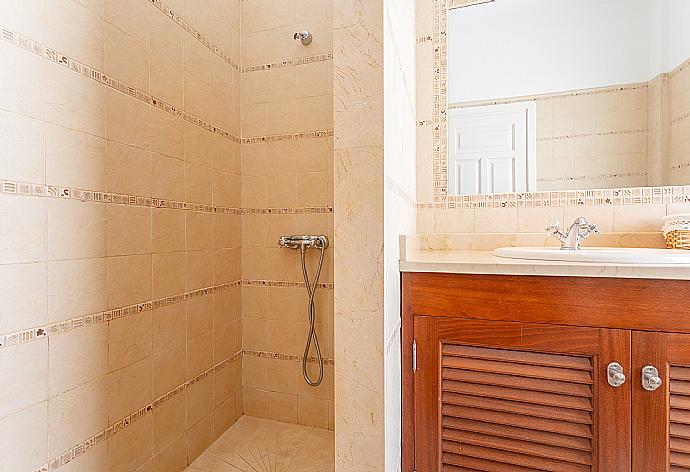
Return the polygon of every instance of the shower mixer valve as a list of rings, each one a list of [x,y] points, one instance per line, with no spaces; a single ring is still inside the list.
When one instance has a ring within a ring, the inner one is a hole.
[[[328,238],[323,235],[293,235],[291,236],[281,236],[278,242],[279,246],[291,249],[303,249],[312,248],[325,249],[329,246]]]
[[[316,310],[314,301],[320,275],[323,265],[325,253],[329,243],[328,238],[324,235],[293,235],[291,236],[281,236],[278,241],[279,246],[300,251],[301,266],[308,297],[308,316],[310,326],[302,362],[303,377],[309,386],[316,387],[322,383],[324,372],[324,364],[315,327]],[[313,248],[319,250],[319,261],[315,273],[311,279],[308,272],[306,264],[306,253],[309,248]],[[314,349],[316,362],[318,363],[319,371],[318,377],[314,380],[310,377],[307,366],[312,345]]]

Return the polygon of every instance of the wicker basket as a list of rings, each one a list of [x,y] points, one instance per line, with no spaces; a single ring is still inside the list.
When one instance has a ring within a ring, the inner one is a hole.
[[[674,230],[666,233],[666,242],[667,248],[678,249],[686,249],[690,250],[690,230]]]
[[[690,214],[677,214],[664,217],[664,223],[663,232],[666,239],[666,244],[668,248],[679,249],[686,249],[690,250]]]

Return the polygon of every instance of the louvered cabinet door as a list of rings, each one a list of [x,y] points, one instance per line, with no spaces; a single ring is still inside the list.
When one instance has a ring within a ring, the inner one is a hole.
[[[633,472],[690,472],[690,335],[646,332],[633,332],[632,340],[633,356],[632,386],[633,402]],[[657,370],[661,385],[655,389],[643,380],[643,369],[650,366]]]
[[[627,383],[618,388],[608,385],[606,369],[609,362],[619,362],[627,372],[630,367],[630,331],[429,317],[416,317],[414,324],[417,369],[414,376],[415,416],[415,472],[469,472],[473,471],[502,472],[548,471],[553,472],[630,472],[630,389]]]

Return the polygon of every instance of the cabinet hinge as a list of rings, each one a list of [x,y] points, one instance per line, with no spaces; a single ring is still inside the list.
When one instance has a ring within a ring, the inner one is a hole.
[[[416,373],[417,367],[417,349],[416,340],[413,340],[412,351],[412,367],[413,373]]]

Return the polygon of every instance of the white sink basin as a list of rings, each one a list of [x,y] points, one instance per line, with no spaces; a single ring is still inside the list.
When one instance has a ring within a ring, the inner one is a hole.
[[[575,262],[624,264],[690,264],[690,250],[657,249],[647,248],[583,248],[579,250],[562,250],[558,248],[534,247],[505,247],[494,250],[494,255],[500,257],[518,259]]]

